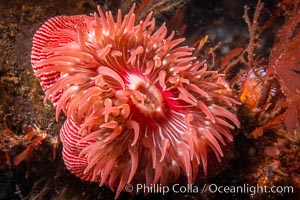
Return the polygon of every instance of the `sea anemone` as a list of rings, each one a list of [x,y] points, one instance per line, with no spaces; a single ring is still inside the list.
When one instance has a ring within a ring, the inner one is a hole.
[[[207,155],[211,151],[220,162],[223,155],[223,149],[227,143],[234,140],[230,132],[234,125],[239,126],[239,121],[232,112],[238,102],[230,97],[230,90],[226,87],[223,74],[219,74],[215,71],[209,71],[205,60],[199,61],[194,53],[194,48],[179,45],[184,39],[174,39],[174,31],[167,37],[167,29],[164,23],[156,30],[155,20],[151,19],[152,13],[148,14],[144,20],[135,25],[134,5],[127,15],[123,19],[120,10],[115,21],[111,12],[104,13],[98,6],[99,15],[58,16],[47,20],[34,35],[31,61],[35,73],[39,80],[46,95],[45,99],[50,99],[56,108],[56,119],[62,110],[68,117],[61,130],[60,135],[63,146],[63,158],[67,168],[81,179],[107,185],[113,190],[117,189],[116,198],[120,193],[127,183],[144,183],[148,185],[158,183],[165,185],[176,181],[182,173],[190,184],[196,179],[200,167],[205,175],[209,169]]]

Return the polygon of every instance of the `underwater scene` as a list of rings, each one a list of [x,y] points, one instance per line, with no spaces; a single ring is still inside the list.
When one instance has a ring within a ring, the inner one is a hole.
[[[220,199],[229,200],[293,200],[300,199],[300,0],[211,0],[80,0],[36,1],[0,0],[0,200],[107,200],[111,199],[130,200],[216,200]]]

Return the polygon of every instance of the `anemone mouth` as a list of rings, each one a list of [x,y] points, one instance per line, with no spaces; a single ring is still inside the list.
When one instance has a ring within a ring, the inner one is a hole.
[[[152,118],[161,117],[165,115],[165,103],[163,95],[161,89],[155,84],[146,77],[140,76],[134,74],[130,74],[127,78],[128,82],[127,86],[129,90],[133,91],[131,95],[130,94],[130,99],[133,105],[139,113],[143,116],[147,118]]]

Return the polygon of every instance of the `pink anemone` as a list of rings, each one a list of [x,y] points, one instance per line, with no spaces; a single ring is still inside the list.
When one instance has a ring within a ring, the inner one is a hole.
[[[34,72],[39,79],[47,99],[50,99],[56,108],[56,119],[62,110],[67,117],[60,134],[63,145],[63,159],[68,169],[83,180],[97,182],[101,185],[107,185],[113,190],[117,189],[116,198],[128,183],[144,183],[148,185],[158,183],[163,185],[175,182],[181,174],[186,175],[188,184],[194,182],[201,166],[205,176],[209,170],[207,153],[211,151],[220,162],[223,155],[223,149],[227,143],[233,140],[231,132],[235,125],[239,127],[239,121],[232,112],[238,102],[229,96],[230,90],[225,87],[223,75],[213,71],[209,71],[206,62],[198,60],[194,53],[194,48],[180,45],[185,39],[174,39],[174,31],[167,37],[167,29],[164,24],[155,30],[155,20],[151,18],[151,13],[142,21],[135,23],[134,6],[124,18],[119,10],[116,21],[110,11],[105,13],[98,7],[99,15],[58,16],[47,20],[34,35],[31,60]]]

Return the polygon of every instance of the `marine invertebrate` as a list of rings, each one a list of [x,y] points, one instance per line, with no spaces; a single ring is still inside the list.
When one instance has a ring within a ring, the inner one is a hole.
[[[179,45],[184,39],[174,39],[174,32],[167,36],[167,30],[164,24],[155,31],[155,20],[151,18],[151,12],[144,20],[135,25],[134,5],[129,12],[123,19],[120,10],[115,21],[111,12],[104,13],[98,6],[99,15],[60,16],[47,20],[34,36],[31,61],[35,73],[40,80],[47,99],[51,100],[56,108],[56,119],[62,110],[66,115],[67,119],[62,128],[60,134],[63,145],[63,158],[68,169],[82,179],[108,185],[113,190],[117,188],[117,197],[127,183],[134,183],[141,182],[149,185],[155,183],[167,184],[176,181],[181,173],[185,174],[189,183],[193,182],[197,176],[200,165],[203,169],[205,175],[209,169],[207,157],[208,151],[212,151],[216,157],[220,161],[223,156],[223,146],[233,139],[230,132],[234,125],[239,126],[239,121],[229,110],[233,110],[238,102],[230,97],[230,91],[226,86],[223,75],[213,71],[209,71],[205,60],[200,61],[193,54],[194,48]]]

